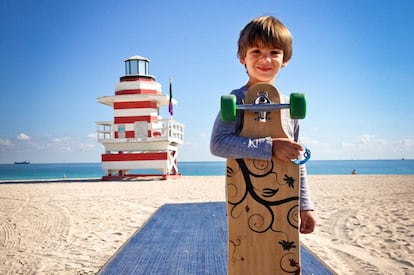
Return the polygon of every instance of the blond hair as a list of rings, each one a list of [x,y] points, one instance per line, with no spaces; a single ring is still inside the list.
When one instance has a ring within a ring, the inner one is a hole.
[[[273,16],[262,16],[254,19],[247,24],[240,33],[238,44],[238,57],[241,58],[245,57],[248,48],[257,47],[262,47],[277,48],[283,50],[284,55],[283,60],[285,62],[289,61],[292,55],[292,37],[290,32],[285,25]]]

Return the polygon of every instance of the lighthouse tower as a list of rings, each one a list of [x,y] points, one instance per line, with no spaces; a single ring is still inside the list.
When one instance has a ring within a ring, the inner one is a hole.
[[[106,174],[102,180],[127,179],[140,177],[155,176],[165,179],[179,175],[177,163],[177,147],[184,142],[184,125],[172,119],[172,108],[177,102],[171,95],[171,83],[170,87],[170,95],[162,95],[161,86],[156,80],[154,76],[149,75],[149,59],[139,56],[134,56],[125,60],[125,75],[120,78],[120,82],[115,85],[115,95],[97,98],[98,102],[112,107],[114,111],[114,121],[97,121],[97,131],[98,141],[105,147],[105,151],[102,155],[102,167]],[[170,118],[164,120],[160,115],[161,106],[168,106],[171,114]]]

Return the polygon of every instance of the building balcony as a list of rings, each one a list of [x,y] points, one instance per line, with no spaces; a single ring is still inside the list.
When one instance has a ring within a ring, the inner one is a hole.
[[[116,130],[112,121],[101,121],[97,122],[97,135],[98,141],[104,145],[106,151],[114,151],[118,150],[121,151],[128,150],[126,151],[143,150],[162,150],[166,147],[183,144],[184,140],[184,125],[172,119],[160,119],[156,125],[145,122],[135,122],[133,131],[126,131],[119,126],[119,124]]]

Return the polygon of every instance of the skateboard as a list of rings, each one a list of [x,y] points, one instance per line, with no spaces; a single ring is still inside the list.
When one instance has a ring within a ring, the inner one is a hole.
[[[299,165],[307,161],[310,157],[310,151],[306,149],[303,158],[289,162],[284,162],[273,157],[271,161],[252,159],[226,159],[226,189],[228,232],[228,274],[234,275],[249,274],[300,274],[300,251],[298,226],[299,222],[299,199],[300,177]],[[252,138],[257,138],[270,136],[284,138],[288,137],[282,126],[280,113],[289,111],[291,117],[295,119],[301,119],[305,117],[306,111],[306,101],[303,94],[290,94],[290,104],[281,104],[279,93],[273,85],[259,83],[250,87],[246,93],[243,104],[236,105],[236,99],[234,95],[221,96],[221,119],[225,121],[235,121],[237,109],[243,111],[243,124],[240,136]]]

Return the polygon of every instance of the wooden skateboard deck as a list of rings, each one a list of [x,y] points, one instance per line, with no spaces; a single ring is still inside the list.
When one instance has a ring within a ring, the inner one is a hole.
[[[300,251],[298,226],[299,220],[299,197],[300,177],[299,166],[291,162],[284,162],[273,157],[271,161],[252,159],[228,159],[226,163],[226,189],[228,228],[228,274],[235,275],[246,274],[250,275],[257,274],[263,275],[272,274],[300,274]],[[243,124],[240,136],[255,138],[271,136],[284,138],[288,137],[281,125],[281,109],[265,113],[267,118],[265,122],[258,122],[258,113],[244,111]],[[280,96],[276,88],[268,84],[257,84],[249,88],[245,96],[244,104],[251,104],[255,102],[259,93],[265,92],[272,103],[280,103]]]

